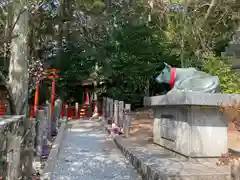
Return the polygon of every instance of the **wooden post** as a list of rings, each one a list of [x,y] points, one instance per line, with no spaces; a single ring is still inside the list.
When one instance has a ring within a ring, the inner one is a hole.
[[[129,136],[129,132],[131,124],[132,118],[130,113],[131,111],[131,104],[125,104],[124,115],[124,123],[123,127],[124,135],[126,138]]]

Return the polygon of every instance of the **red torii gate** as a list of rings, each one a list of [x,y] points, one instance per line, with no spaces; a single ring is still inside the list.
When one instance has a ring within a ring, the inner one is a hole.
[[[37,108],[38,110],[39,96],[39,92],[40,80],[45,79],[51,79],[52,81],[51,98],[51,119],[53,119],[54,108],[55,104],[55,99],[56,83],[56,79],[59,78],[59,74],[58,76],[57,71],[56,69],[49,69],[45,70],[46,75],[44,75],[42,79],[38,78],[36,82],[35,98],[34,101],[34,116],[36,116]]]

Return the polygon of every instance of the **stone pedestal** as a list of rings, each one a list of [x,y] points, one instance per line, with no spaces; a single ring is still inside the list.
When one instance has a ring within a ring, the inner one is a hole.
[[[153,138],[155,143],[189,157],[217,157],[228,151],[227,140],[227,128],[228,124],[226,119],[219,110],[219,106],[223,103],[229,103],[236,98],[240,98],[240,96],[235,95],[219,94],[198,93],[188,92],[173,92],[166,95],[147,98],[145,98],[145,106],[152,106],[154,111],[154,121]]]

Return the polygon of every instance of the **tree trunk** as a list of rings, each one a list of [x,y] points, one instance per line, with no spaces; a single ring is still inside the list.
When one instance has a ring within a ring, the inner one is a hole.
[[[28,47],[28,21],[29,15],[27,10],[23,11],[22,7],[24,6],[16,1],[13,5],[14,12],[13,17],[13,22],[14,22],[19,18],[14,28],[12,33],[14,34],[18,34],[19,36],[11,41],[11,54],[9,66],[9,84],[12,95],[12,98],[14,102],[16,109],[16,114],[24,114],[26,113],[28,102],[27,104],[28,96],[28,85],[29,81],[28,70],[28,54],[29,56]],[[22,14],[19,16],[20,12]]]
[[[9,69],[9,76],[8,87],[12,102],[14,106],[15,114],[22,114],[26,116],[24,123],[25,132],[23,144],[23,148],[21,152],[21,167],[23,171],[22,173],[23,179],[31,179],[33,171],[32,165],[33,159],[33,130],[32,125],[33,121],[30,121],[27,116],[28,102],[28,90],[29,78],[28,65],[29,51],[28,47],[29,21],[29,14],[28,10],[24,9],[27,4],[24,4],[23,1],[15,0],[13,3],[13,21],[14,25],[12,30],[12,34],[16,34],[19,36],[12,40],[10,48],[11,52],[10,56]]]
[[[94,86],[93,96],[94,106],[94,112],[93,116],[96,117],[99,115],[98,112],[98,102],[97,87],[98,85],[100,80],[99,79],[99,75],[98,71],[99,73],[99,67],[97,62],[95,65],[94,76],[95,76],[93,84]]]
[[[9,62],[10,48],[10,44],[11,40],[10,39],[8,40],[4,43],[4,71],[6,71],[7,70],[9,66]],[[8,34],[12,32],[10,32],[11,27],[10,26],[12,25],[10,25],[12,21],[11,19],[12,11],[11,7],[8,7],[8,14],[6,19],[5,32],[5,37],[11,37],[12,34]]]

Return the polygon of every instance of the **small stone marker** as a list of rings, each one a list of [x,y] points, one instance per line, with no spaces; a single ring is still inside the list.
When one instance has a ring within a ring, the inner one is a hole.
[[[123,128],[124,120],[124,102],[123,101],[119,101],[119,109],[118,107],[119,113],[119,124],[121,128]]]
[[[123,127],[124,135],[126,138],[129,136],[129,128],[130,130],[131,122],[132,118],[130,114],[131,108],[131,104],[125,104],[124,115],[124,123]]]
[[[55,110],[54,114],[57,127],[59,128],[60,126],[60,122],[59,122],[61,110],[62,108],[62,100],[58,99],[56,99],[55,104]]]
[[[114,100],[114,123],[117,125],[119,125],[118,112],[119,108],[118,107],[118,100]]]
[[[109,97],[109,114],[108,118],[109,116],[108,123],[108,124],[112,124],[113,116],[114,115],[113,112],[114,108],[113,110],[113,99],[110,99]]]
[[[51,129],[52,125],[51,122],[52,124],[51,117],[51,104],[49,103],[47,103],[46,108],[47,123],[48,137],[51,137],[51,131],[52,133]]]
[[[68,105],[66,103],[65,107],[65,111],[66,121],[68,121]]]
[[[41,125],[40,127],[42,132],[41,151],[41,156],[48,156],[47,145],[47,141],[49,125],[48,120],[49,122],[48,116],[48,112],[49,110],[46,106],[44,109],[44,113],[45,114],[41,115],[40,119],[41,117],[40,121]]]
[[[75,108],[75,116],[77,120],[78,118],[78,113],[79,105],[76,101]]]

